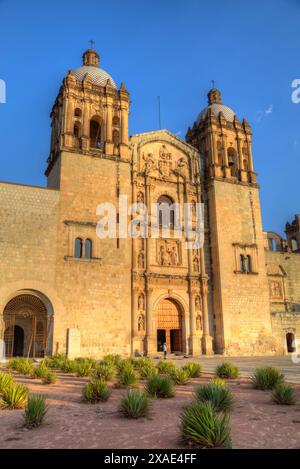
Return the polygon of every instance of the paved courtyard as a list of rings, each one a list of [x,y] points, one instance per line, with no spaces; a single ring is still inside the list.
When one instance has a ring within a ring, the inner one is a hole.
[[[300,357],[298,357],[299,363],[297,364],[293,363],[291,355],[287,356],[259,357],[226,357],[218,355],[209,357],[205,356],[193,360],[201,363],[204,372],[209,373],[213,373],[217,365],[225,361],[229,361],[235,364],[240,370],[240,375],[243,377],[249,377],[257,367],[270,366],[280,369],[282,373],[284,373],[287,382],[300,384]],[[179,363],[189,361],[192,359],[178,357],[173,360]]]

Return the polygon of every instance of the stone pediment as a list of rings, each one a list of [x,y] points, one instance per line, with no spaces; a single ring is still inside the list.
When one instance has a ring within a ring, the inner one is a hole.
[[[268,276],[285,276],[287,275],[285,271],[282,266],[274,263],[268,263],[266,266]]]
[[[175,135],[165,130],[153,132],[131,136],[131,142],[133,149],[133,164],[138,172],[154,178],[166,180],[175,179],[192,179],[194,175],[199,173],[199,155],[196,149],[186,143]]]

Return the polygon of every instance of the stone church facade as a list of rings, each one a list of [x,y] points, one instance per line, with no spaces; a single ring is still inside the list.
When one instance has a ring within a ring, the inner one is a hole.
[[[129,94],[124,84],[118,89],[113,80],[100,66],[97,52],[90,49],[83,54],[83,66],[69,71],[63,81],[51,113],[51,140],[46,172],[47,188],[0,182],[0,273],[0,337],[7,357],[20,355],[40,357],[55,353],[67,353],[70,357],[83,356],[100,357],[109,353],[153,355],[161,351],[165,341],[170,352],[194,355],[218,353],[229,355],[260,355],[288,353],[294,350],[294,341],[300,334],[300,218],[297,214],[293,223],[286,226],[287,240],[276,234],[263,232],[258,187],[251,149],[251,128],[245,118],[241,123],[230,108],[222,104],[220,92],[214,87],[208,94],[208,104],[188,131],[185,141],[165,130],[128,136]],[[204,209],[204,245],[186,250],[186,239],[174,237],[174,224],[170,221],[170,237],[132,237],[121,236],[119,205],[120,197],[125,195],[130,203],[178,205],[203,203]],[[112,203],[116,208],[117,231],[115,237],[102,239],[97,236],[98,206],[102,203]]]

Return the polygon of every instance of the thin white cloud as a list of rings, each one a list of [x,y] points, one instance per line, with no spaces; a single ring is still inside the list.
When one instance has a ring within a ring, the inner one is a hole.
[[[272,104],[270,104],[268,108],[263,111],[261,110],[256,113],[257,115],[256,119],[257,123],[260,123],[263,118],[264,117],[268,116],[272,114],[274,109],[274,105]]]

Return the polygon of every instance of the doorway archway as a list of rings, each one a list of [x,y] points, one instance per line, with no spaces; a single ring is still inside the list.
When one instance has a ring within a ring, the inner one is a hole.
[[[5,325],[5,330],[4,339],[5,343],[6,357],[19,356],[44,357],[46,353],[48,332],[47,310],[45,305],[39,297],[29,294],[21,294],[11,299],[7,304],[4,309],[3,317]]]
[[[286,342],[288,354],[289,353],[295,352],[295,338],[294,333],[290,332],[289,331],[286,335]]]
[[[157,350],[162,352],[164,341],[167,345],[167,350],[170,352],[183,352],[183,316],[181,308],[178,303],[174,300],[170,298],[167,298],[160,301],[157,308]]]

